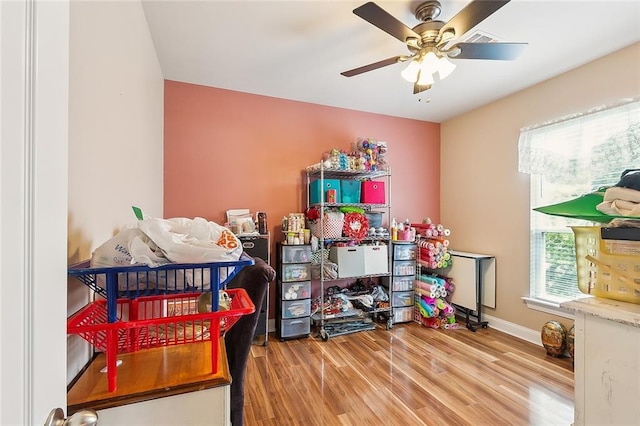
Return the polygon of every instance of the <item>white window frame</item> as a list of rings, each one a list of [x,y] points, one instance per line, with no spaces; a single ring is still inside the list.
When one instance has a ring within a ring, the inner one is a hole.
[[[640,125],[640,98],[622,100],[615,104],[597,108],[581,114],[577,114],[532,127],[522,129],[519,144],[519,171],[530,174],[531,208],[538,207],[545,204],[535,204],[540,202],[536,194],[539,190],[543,179],[540,174],[545,173],[551,165],[544,163],[556,154],[550,155],[540,150],[538,158],[535,150],[554,138],[558,139],[558,133],[569,134],[566,140],[562,138],[552,143],[551,150],[558,150],[558,157],[565,159],[579,158],[588,165],[591,160],[593,151],[592,146],[596,146],[619,132],[620,126]],[[537,224],[536,215],[543,215],[532,210],[530,225],[530,295],[522,298],[530,308],[565,317],[571,318],[573,314],[560,308],[557,298],[546,299],[539,296],[539,288],[545,286],[544,256],[544,244],[536,244],[536,239],[540,239],[543,231]],[[614,186],[624,168],[640,168],[640,154],[635,150],[628,163],[620,169],[608,170],[611,174],[601,183],[607,186]],[[595,225],[593,223],[575,219],[566,219],[566,225]],[[592,131],[592,123],[600,123],[596,131]],[[621,119],[620,125],[616,127],[617,119]],[[573,129],[581,129],[581,132],[572,132]],[[614,117],[611,121],[607,121],[610,117]],[[579,291],[575,297],[580,297]],[[583,193],[591,192],[587,189]],[[543,149],[548,150],[549,145]]]

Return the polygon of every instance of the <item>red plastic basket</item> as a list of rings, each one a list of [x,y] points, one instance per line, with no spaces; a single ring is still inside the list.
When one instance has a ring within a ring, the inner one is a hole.
[[[210,340],[212,355],[212,374],[217,373],[218,364],[219,338],[234,325],[242,315],[254,313],[255,307],[245,290],[240,288],[226,290],[231,300],[230,309],[211,312],[198,313],[198,299],[201,293],[192,293],[152,296],[117,300],[117,321],[108,323],[107,300],[98,300],[89,304],[68,319],[66,332],[80,335],[100,351],[105,352],[107,356],[107,371],[109,383],[109,391],[115,391],[116,375],[116,354],[121,353],[134,352],[140,350]]]

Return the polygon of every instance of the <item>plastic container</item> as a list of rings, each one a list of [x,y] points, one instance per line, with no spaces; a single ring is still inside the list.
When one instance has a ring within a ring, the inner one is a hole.
[[[382,219],[384,212],[365,212],[365,216],[367,217],[369,228],[373,227],[374,228],[378,228],[382,227]]]
[[[575,237],[578,286],[581,292],[599,297],[633,303],[640,304],[640,241],[629,239],[602,239],[601,232],[608,232],[605,228],[595,227],[572,227]],[[617,238],[624,238],[619,235],[613,234]]]
[[[218,365],[219,338],[233,326],[241,316],[255,311],[255,306],[244,289],[228,289],[227,293],[231,299],[230,309],[212,312],[198,313],[198,298],[201,293],[148,296],[131,299],[118,299],[116,306],[117,321],[108,322],[108,309],[106,300],[98,300],[89,304],[68,319],[67,332],[71,334],[78,334],[100,351],[105,352],[107,356],[109,392],[115,391],[117,369],[115,365],[116,354],[121,353],[135,352],[140,350],[211,340],[212,373],[217,373]],[[113,358],[113,368],[109,362],[109,358]]]
[[[219,311],[219,298],[215,296],[211,302],[211,312],[183,315],[184,307],[193,305],[201,293],[208,292],[217,296],[221,288],[245,266],[255,264],[253,259],[244,255],[237,261],[184,264],[169,264],[152,268],[144,265],[113,267],[91,267],[88,260],[68,267],[68,275],[76,278],[106,300],[99,300],[89,304],[67,320],[67,333],[80,335],[106,354],[108,385],[109,393],[116,390],[117,354],[152,347],[186,343],[193,340],[188,337],[199,335],[193,325],[198,322],[207,321],[210,325],[210,333],[212,356],[212,371],[217,373],[220,323],[225,316],[239,316],[255,311],[255,307],[244,290],[226,292],[237,296],[231,311]],[[173,339],[169,338],[168,329],[174,329]],[[222,324],[228,328],[234,323]],[[165,337],[161,339],[157,336],[163,333]],[[181,328],[183,333],[174,333]],[[155,332],[156,340],[150,337]]]

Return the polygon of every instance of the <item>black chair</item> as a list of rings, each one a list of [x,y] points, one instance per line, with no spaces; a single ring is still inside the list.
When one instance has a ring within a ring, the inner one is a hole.
[[[254,256],[255,264],[244,268],[228,283],[227,288],[244,288],[257,309],[254,313],[242,316],[225,335],[225,343],[231,379],[230,398],[231,424],[235,426],[242,426],[244,418],[244,378],[246,366],[260,312],[260,308],[267,293],[268,283],[275,279],[275,270],[262,259]]]

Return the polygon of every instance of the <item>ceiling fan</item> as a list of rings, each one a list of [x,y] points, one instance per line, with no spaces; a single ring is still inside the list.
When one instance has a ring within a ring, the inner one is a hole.
[[[407,68],[401,73],[404,78],[414,83],[414,94],[430,89],[434,81],[433,76],[436,72],[441,80],[449,75],[456,66],[447,59],[514,60],[528,44],[526,43],[496,42],[464,42],[459,39],[471,29],[490,16],[511,0],[474,0],[447,22],[435,20],[441,12],[441,5],[439,1],[433,0],[420,3],[415,10],[415,17],[422,22],[412,28],[405,25],[373,2],[369,2],[353,10],[353,13],[406,44],[410,54],[396,56],[340,73],[346,77],[350,77],[400,62],[409,62]]]

